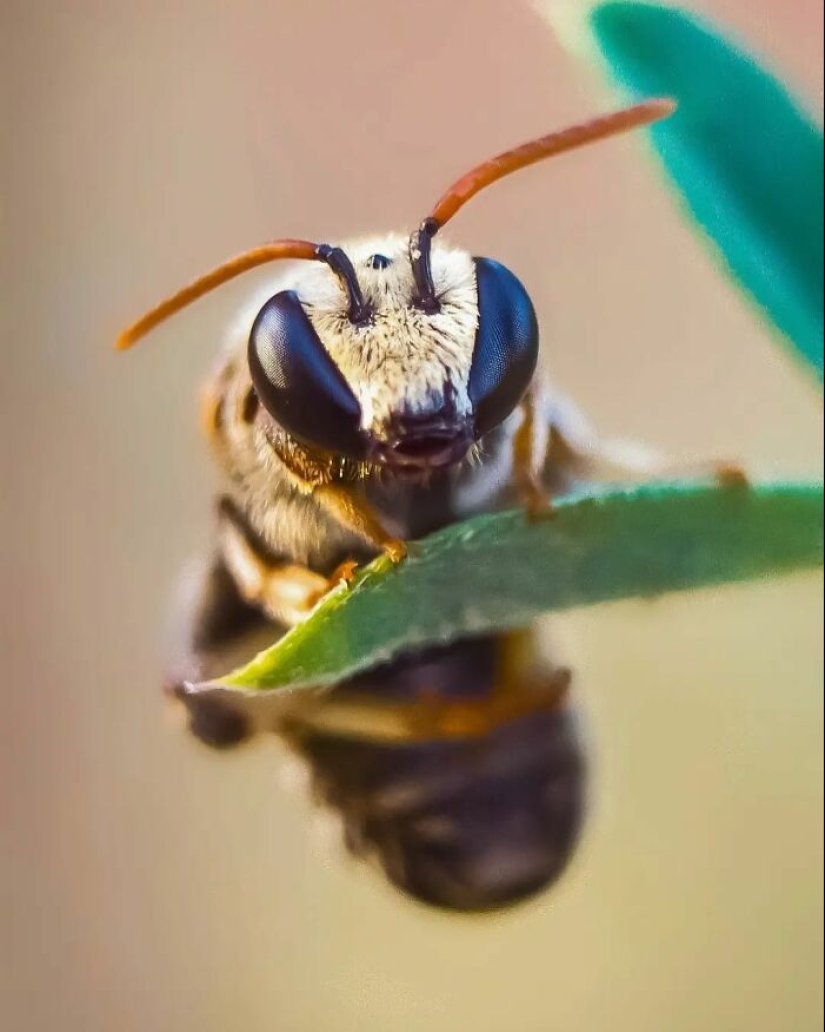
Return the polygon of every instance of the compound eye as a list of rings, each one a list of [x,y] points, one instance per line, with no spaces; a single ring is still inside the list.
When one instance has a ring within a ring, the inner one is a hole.
[[[357,460],[364,457],[365,449],[360,427],[361,410],[358,402],[343,376],[322,344],[294,291],[283,291],[267,301],[255,319],[249,339],[248,359],[253,384],[265,409],[287,433],[305,445],[316,446]]]
[[[523,285],[506,267],[488,258],[475,258],[479,313],[479,321],[468,386],[468,393],[474,409],[476,438],[481,437],[501,423],[516,407],[528,388],[535,372],[538,355],[538,325],[533,305]]]

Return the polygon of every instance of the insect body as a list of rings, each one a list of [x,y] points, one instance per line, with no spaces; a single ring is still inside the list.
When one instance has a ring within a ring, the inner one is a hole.
[[[400,563],[411,539],[466,516],[521,501],[537,516],[548,508],[550,495],[579,478],[597,476],[610,459],[569,404],[542,385],[536,375],[539,340],[536,312],[522,283],[503,266],[444,243],[438,232],[470,197],[500,177],[543,158],[664,117],[673,109],[669,101],[651,101],[535,141],[485,163],[455,183],[411,236],[391,235],[336,247],[289,239],[265,245],[227,263],[155,308],[120,337],[122,348],[207,291],[255,266],[281,259],[305,260],[272,285],[267,299],[241,324],[206,391],[202,420],[222,473],[215,555],[201,576],[168,685],[188,703],[194,733],[215,745],[231,745],[263,727],[280,730],[312,764],[320,795],[344,814],[352,851],[376,853],[391,879],[414,894],[442,905],[476,910],[521,899],[554,878],[573,846],[581,807],[581,755],[565,700],[566,673],[511,658],[529,653],[524,635],[466,641],[402,657],[307,704],[303,712],[242,712],[223,700],[190,695],[183,685],[226,671],[229,653],[264,628],[268,638],[302,620],[329,588],[349,576],[354,565],[381,550]]]

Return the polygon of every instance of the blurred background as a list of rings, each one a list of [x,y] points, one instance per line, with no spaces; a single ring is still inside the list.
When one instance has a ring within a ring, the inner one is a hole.
[[[179,567],[209,541],[211,468],[197,431],[197,387],[252,276],[201,302],[127,356],[111,352],[114,333],[149,304],[226,256],[276,235],[328,239],[413,224],[458,174],[495,151],[613,104],[590,70],[573,62],[529,4],[503,1],[166,0],[3,0],[2,13],[2,431],[3,664],[6,677],[2,729],[2,1026],[10,1032],[409,1030],[778,1030],[822,1027],[822,590],[816,575],[565,615],[549,625],[560,658],[573,666],[594,752],[593,802],[585,839],[573,866],[555,890],[501,917],[451,918],[400,898],[378,876],[348,860],[302,791],[289,791],[272,741],[219,757],[196,745],[168,715],[160,695],[160,640]],[[544,354],[552,374],[606,432],[653,442],[676,454],[743,458],[764,473],[822,473],[822,405],[678,215],[639,140],[624,139],[525,172],[478,199],[450,228],[453,240],[507,262],[529,286],[544,327]],[[814,111],[822,109],[822,10],[817,0],[709,0],[695,6],[728,23],[783,72]]]

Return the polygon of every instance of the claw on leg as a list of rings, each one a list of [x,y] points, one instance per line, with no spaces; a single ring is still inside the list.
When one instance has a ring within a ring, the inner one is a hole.
[[[316,605],[330,592],[341,585],[349,586],[353,580],[359,564],[356,560],[348,559],[341,563],[325,581],[323,585],[308,601],[308,611]]]
[[[390,539],[383,544],[383,552],[394,565],[400,564],[406,557],[408,553],[408,548],[405,542],[399,539]]]
[[[732,487],[747,488],[750,482],[747,473],[743,467],[738,463],[722,461],[715,465],[715,474],[720,485]]]
[[[522,484],[520,492],[528,522],[536,523],[555,518],[556,512],[551,495],[543,490],[540,485],[534,482]]]
[[[341,563],[333,572],[328,579],[328,587],[331,589],[342,582],[348,585],[352,582],[356,571],[359,565],[358,562],[352,559],[348,559]]]

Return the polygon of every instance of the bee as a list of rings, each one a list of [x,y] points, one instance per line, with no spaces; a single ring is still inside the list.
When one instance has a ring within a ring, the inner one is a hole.
[[[187,686],[219,674],[301,621],[330,589],[351,577],[355,565],[382,553],[402,563],[410,540],[472,515],[522,503],[534,519],[552,515],[552,496],[576,483],[628,472],[614,449],[598,440],[573,404],[547,385],[538,371],[539,331],[534,305],[515,273],[490,258],[476,257],[445,242],[439,232],[471,198],[497,180],[540,160],[667,117],[675,105],[657,98],[537,139],[484,162],[456,181],[412,234],[390,234],[336,246],[289,239],[263,245],[228,261],[149,311],[118,338],[126,349],[158,324],[213,289],[252,268],[280,260],[301,260],[268,288],[268,299],[241,317],[203,395],[202,424],[220,471],[214,552],[187,583],[165,689],[186,705],[192,732],[214,747],[232,747],[260,731],[276,731],[310,765],[318,799],[342,814],[348,850],[377,860],[392,884],[436,906],[468,911],[505,906],[533,895],[556,879],[573,851],[583,814],[586,766],[575,714],[569,705],[570,672],[539,658],[533,631],[469,638],[401,655],[326,692],[291,694],[288,700],[239,700],[228,692],[195,693]]]

